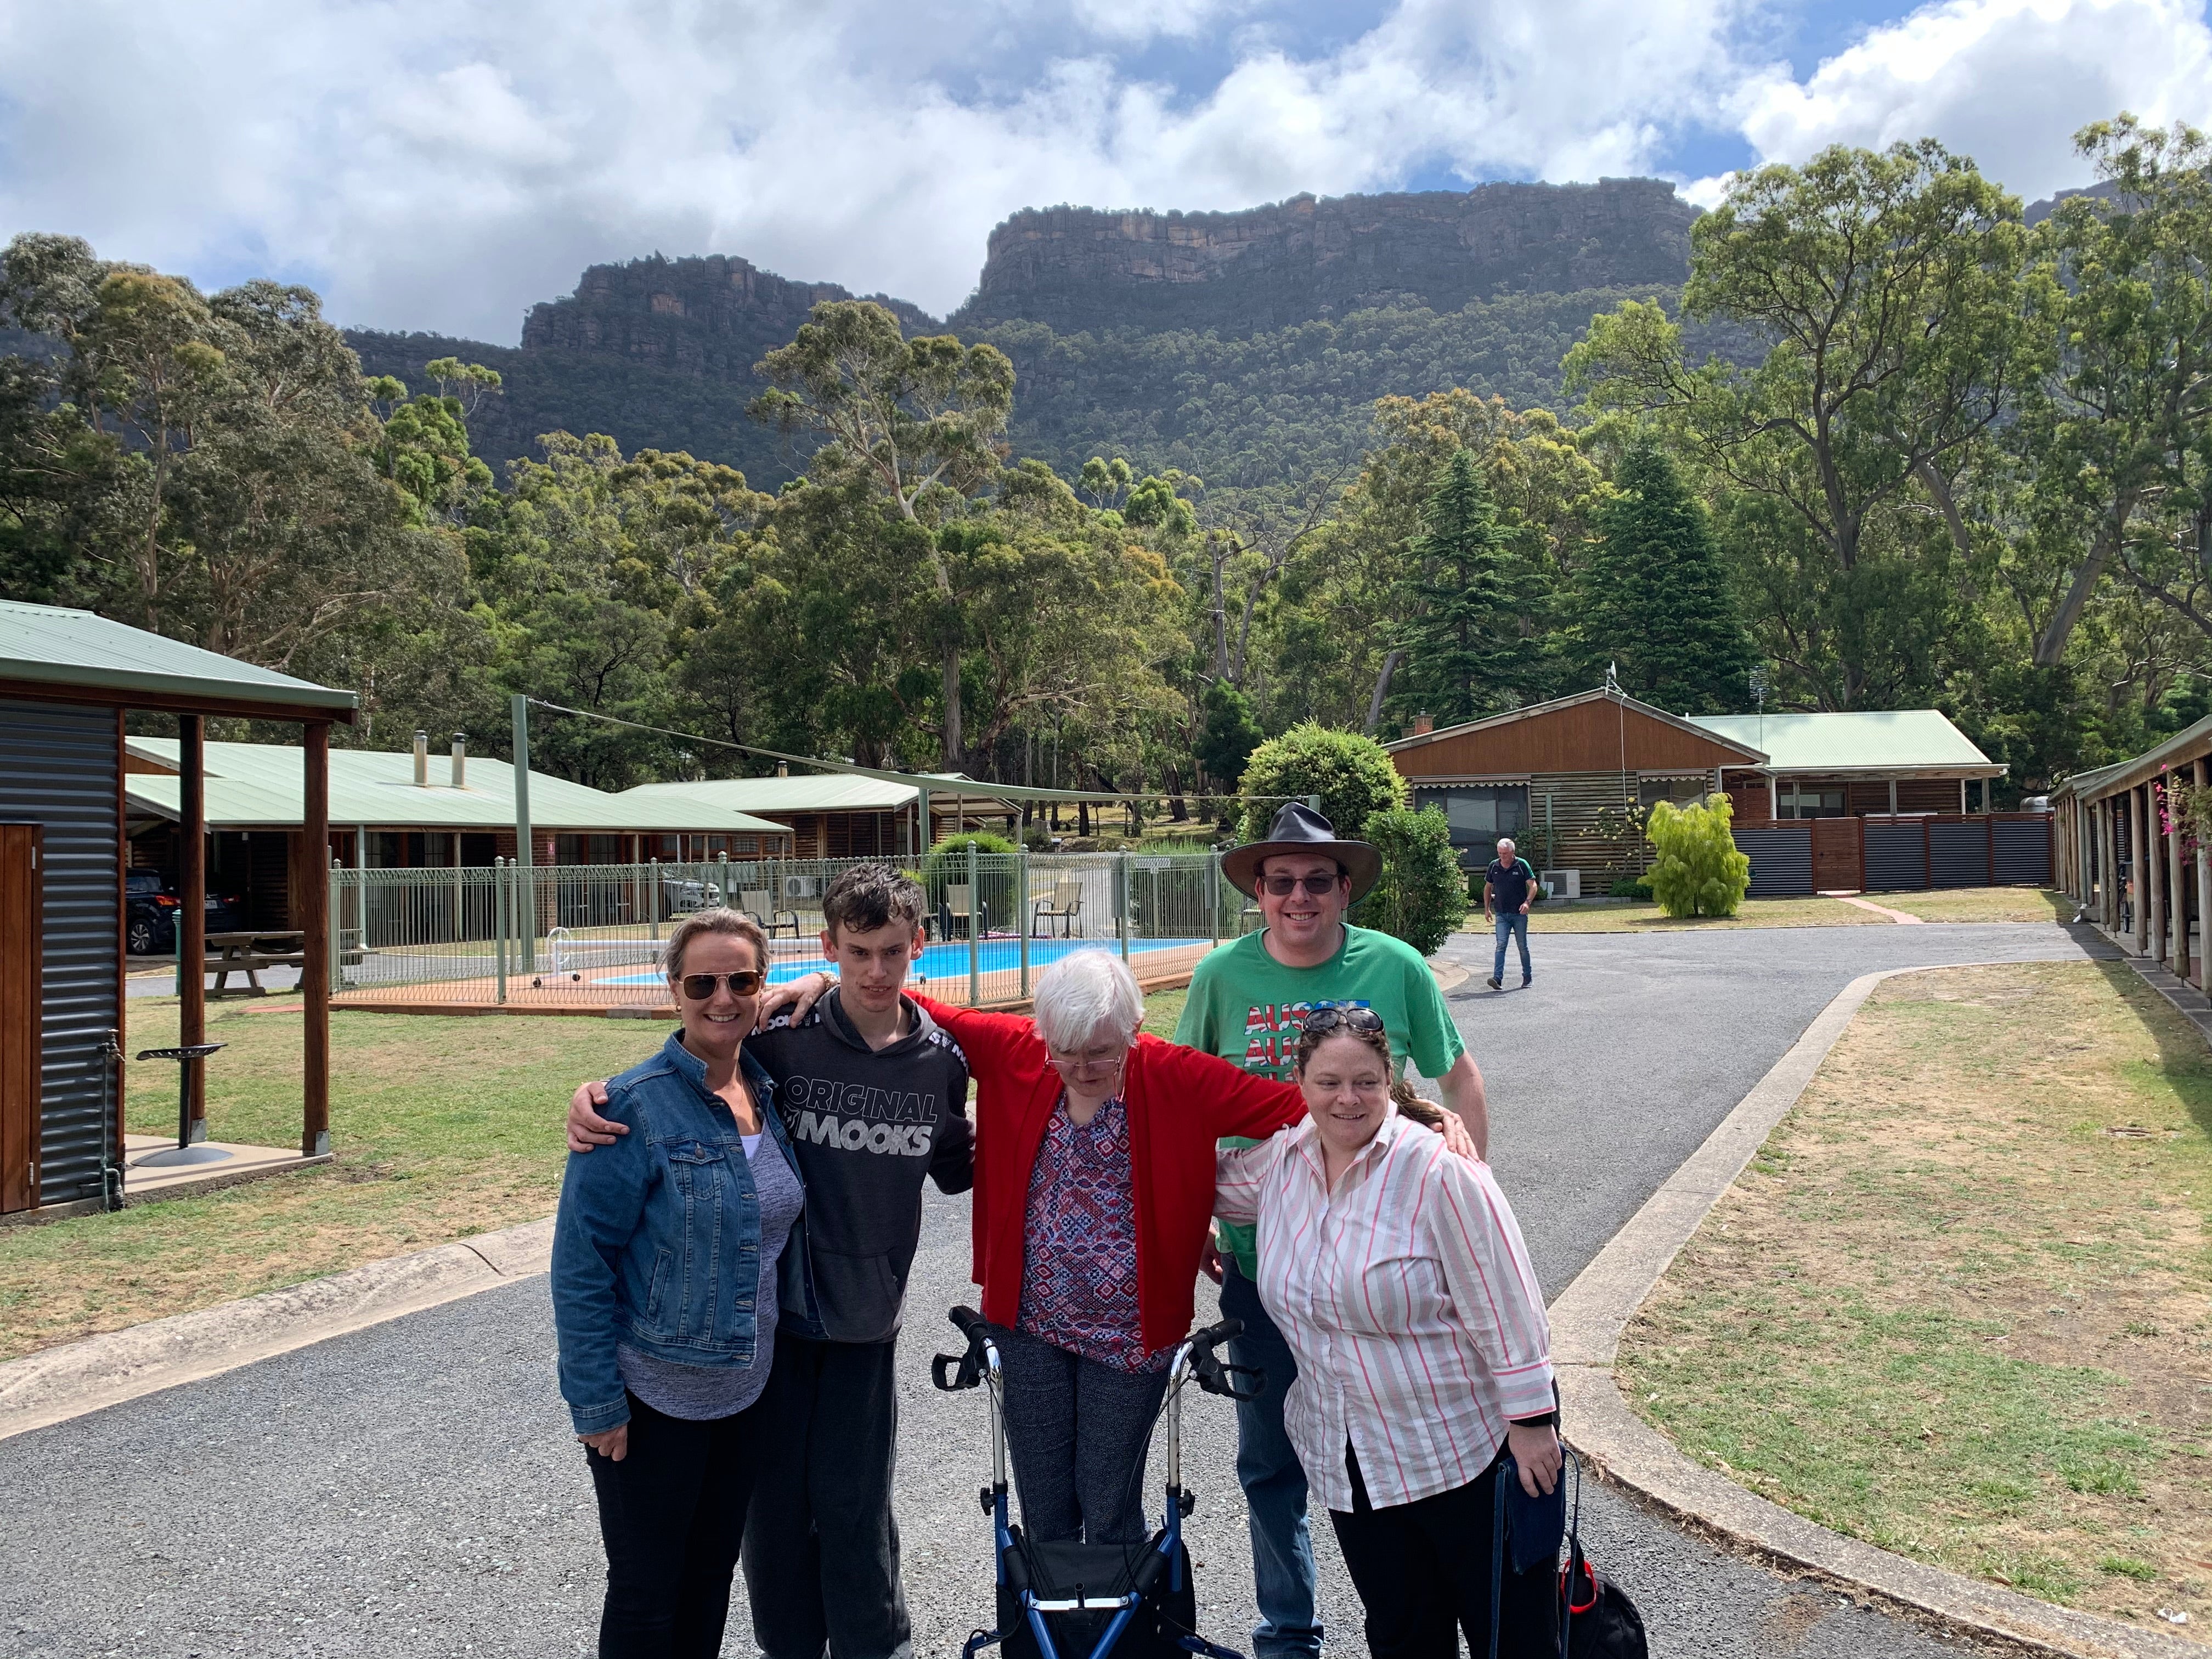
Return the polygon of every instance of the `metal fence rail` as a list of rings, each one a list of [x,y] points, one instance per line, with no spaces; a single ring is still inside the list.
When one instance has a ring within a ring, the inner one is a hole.
[[[751,915],[771,936],[770,980],[791,980],[823,964],[822,896],[838,873],[869,860],[720,860],[711,862],[521,867],[500,860],[490,868],[331,869],[333,993],[343,1006],[598,1007],[644,1012],[670,1004],[662,951],[674,923],[702,910],[729,907]],[[1258,926],[1255,908],[1221,878],[1218,854],[991,854],[967,848],[934,854],[910,869],[927,896],[927,946],[910,982],[939,999],[977,1006],[1028,998],[1042,968],[1073,950],[1113,948],[1144,977],[1183,970],[1216,944]]]

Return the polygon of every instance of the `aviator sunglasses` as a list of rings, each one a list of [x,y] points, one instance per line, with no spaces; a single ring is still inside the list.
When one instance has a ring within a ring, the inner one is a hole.
[[[678,982],[684,995],[690,1000],[704,1001],[711,998],[719,984],[726,981],[732,996],[745,997],[756,994],[764,982],[764,975],[759,969],[734,970],[724,975],[698,973],[684,975]]]
[[[1259,885],[1273,896],[1288,896],[1302,887],[1306,894],[1319,897],[1332,891],[1344,878],[1340,872],[1324,875],[1310,875],[1301,878],[1285,875],[1273,875],[1263,878]]]
[[[1341,1026],[1353,1032],[1372,1033],[1383,1031],[1384,1024],[1381,1017],[1370,1008],[1328,1006],[1313,1010],[1301,1021],[1301,1029],[1306,1034],[1317,1036]]]

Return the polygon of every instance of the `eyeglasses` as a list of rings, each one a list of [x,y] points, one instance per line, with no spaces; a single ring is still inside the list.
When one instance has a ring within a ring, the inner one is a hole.
[[[1352,1032],[1379,1033],[1384,1030],[1384,1021],[1370,1008],[1328,1006],[1310,1011],[1301,1022],[1301,1029],[1307,1035],[1318,1036],[1340,1026]]]
[[[1320,896],[1333,891],[1344,878],[1340,873],[1322,875],[1310,875],[1302,878],[1282,875],[1267,876],[1258,884],[1269,895],[1280,897],[1289,896],[1302,888],[1309,896]]]
[[[702,973],[684,975],[678,982],[683,994],[687,999],[702,1001],[711,999],[719,985],[726,983],[732,996],[745,997],[756,994],[765,981],[764,974],[758,970],[736,970],[725,975]]]
[[[1072,1054],[1055,1052],[1048,1048],[1048,1057],[1054,1066],[1064,1071],[1082,1071],[1091,1069],[1117,1067],[1126,1058],[1126,1049],[1116,1049],[1107,1054]]]

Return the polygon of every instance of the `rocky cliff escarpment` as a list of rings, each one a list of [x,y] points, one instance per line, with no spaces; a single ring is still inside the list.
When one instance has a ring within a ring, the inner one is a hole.
[[[720,255],[672,260],[658,256],[623,264],[588,267],[573,295],[534,306],[523,323],[523,350],[591,353],[691,376],[750,380],[752,365],[769,351],[788,343],[813,306],[824,301],[853,299],[851,292],[838,284],[797,283],[760,270],[744,258]],[[910,304],[879,295],[868,296],[896,314],[908,331],[937,327],[936,320]]]
[[[1321,198],[1304,194],[1273,206],[1226,213],[1110,212],[1067,207],[1023,210],[994,230],[977,292],[949,321],[957,330],[1016,320],[1042,321],[1058,331],[1205,329],[1243,335],[1396,301],[1455,311],[1470,300],[1516,292],[1566,292],[1684,281],[1694,210],[1662,180],[1632,179],[1572,185],[1487,184],[1464,193],[1442,191]]]

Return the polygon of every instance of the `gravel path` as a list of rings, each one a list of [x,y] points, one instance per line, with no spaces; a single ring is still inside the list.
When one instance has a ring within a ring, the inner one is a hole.
[[[588,1484],[554,1388],[544,1280],[533,1279],[0,1443],[0,1651],[27,1659],[87,1656],[546,1656],[589,1653],[602,1569]],[[1555,1295],[1851,977],[1883,966],[2085,955],[2085,947],[2054,926],[1747,930],[1691,936],[1580,935],[1540,939],[1533,988],[1489,994],[1486,945],[1468,939],[1447,947],[1480,969],[1451,1004],[1489,1080],[1496,1123],[1494,1157],[1549,1292]],[[1644,1608],[1655,1655],[1913,1659],[1960,1650],[1901,1622],[1718,1552],[1593,1486],[1585,1509],[1585,1538]],[[944,1659],[990,1607],[988,1537],[973,1493],[988,1474],[980,1399],[936,1395],[923,1376],[947,1304],[966,1298],[966,1200],[933,1197],[909,1307],[900,1508],[918,1654]],[[1231,1469],[1234,1423],[1223,1401],[1194,1402],[1188,1474],[1200,1498],[1190,1528],[1206,1626],[1215,1639],[1243,1648],[1252,1616],[1242,1509]],[[1324,1525],[1317,1528],[1334,1651],[1360,1652],[1357,1604]],[[754,1651],[740,1614],[725,1652]]]

